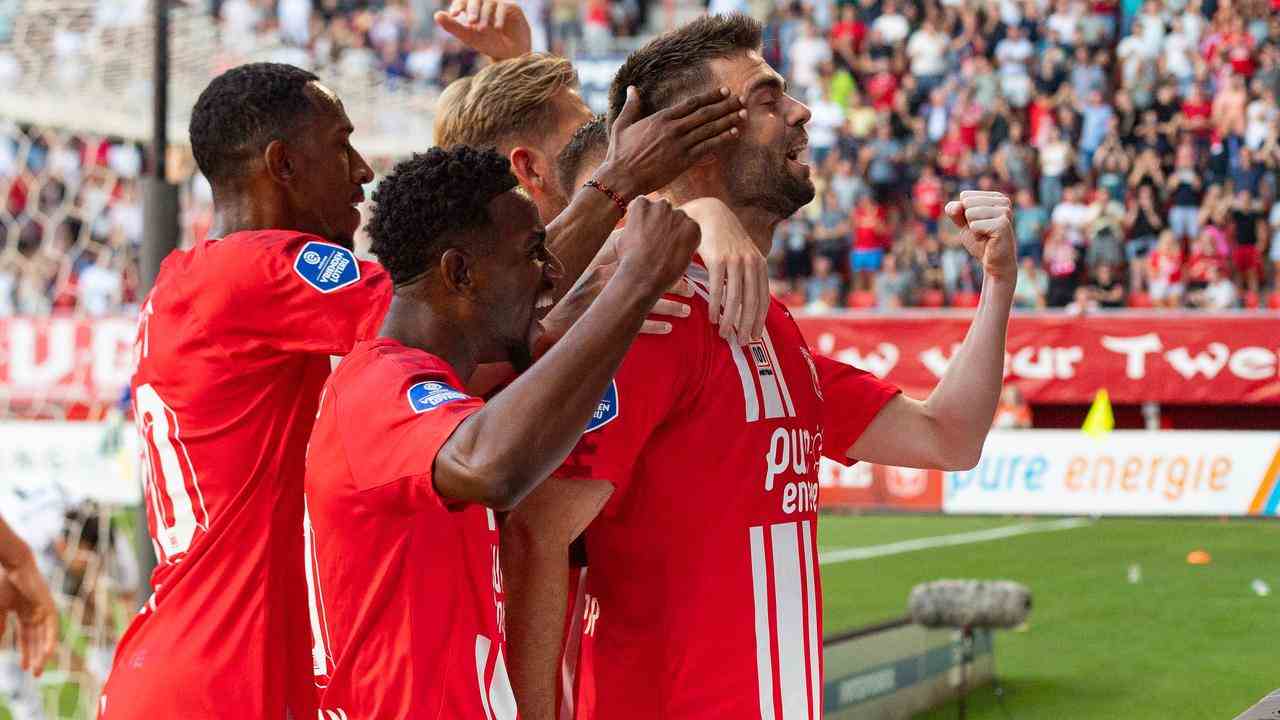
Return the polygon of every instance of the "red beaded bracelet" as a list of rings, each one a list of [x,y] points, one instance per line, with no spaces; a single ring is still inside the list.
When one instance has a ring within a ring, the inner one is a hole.
[[[594,188],[605,195],[625,214],[628,206],[622,197],[605,185],[594,179],[590,179],[583,186]]]

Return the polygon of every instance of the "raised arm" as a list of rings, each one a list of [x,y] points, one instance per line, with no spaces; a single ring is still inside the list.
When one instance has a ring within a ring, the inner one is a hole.
[[[947,215],[963,230],[961,238],[967,250],[982,261],[985,275],[978,309],[963,343],[949,363],[940,382],[924,402],[898,395],[887,403],[847,453],[850,458],[891,465],[952,470],[971,468],[977,463],[996,408],[1002,383],[1007,325],[1016,279],[1016,257],[1010,201],[1000,193],[967,191],[946,206]]]
[[[563,462],[581,435],[648,312],[663,291],[683,273],[697,244],[697,226],[685,215],[665,202],[638,198],[630,204],[631,221],[617,243],[621,262],[604,290],[568,333],[525,373],[482,408],[462,422],[437,455],[433,475],[437,491],[450,500],[478,502],[497,509],[508,510]]]
[[[22,668],[38,678],[57,645],[58,614],[47,584],[37,566],[31,548],[0,517],[0,563],[5,573],[0,582],[0,623],[11,610],[19,619],[17,644],[20,648]]]

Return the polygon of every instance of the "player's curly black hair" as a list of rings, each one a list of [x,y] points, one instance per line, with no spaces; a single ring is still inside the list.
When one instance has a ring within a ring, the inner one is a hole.
[[[609,137],[605,116],[597,115],[590,121],[578,127],[569,141],[561,151],[557,159],[557,171],[561,185],[567,197],[572,197],[577,189],[574,181],[586,162],[598,158],[603,158],[608,149]]]
[[[212,80],[196,101],[189,124],[192,152],[202,173],[215,186],[238,176],[249,159],[260,154],[271,141],[288,137],[311,118],[318,108],[305,91],[307,84],[318,80],[317,75],[290,65],[277,63],[251,63],[230,69]]]
[[[518,180],[511,174],[509,161],[491,149],[479,150],[460,145],[447,150],[436,147],[398,163],[389,175],[380,181],[372,197],[374,204],[366,230],[372,241],[370,249],[386,269],[395,285],[402,285],[422,276],[459,237],[459,233],[490,223],[486,207],[492,199],[516,187]]]

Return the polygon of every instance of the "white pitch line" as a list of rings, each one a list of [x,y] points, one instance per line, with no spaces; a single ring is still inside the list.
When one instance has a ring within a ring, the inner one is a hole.
[[[1089,525],[1091,520],[1083,518],[1067,518],[1058,520],[1023,523],[984,530],[921,538],[874,546],[847,548],[820,553],[820,566],[855,560],[861,560],[933,548],[982,542],[1036,533],[1066,530]]]

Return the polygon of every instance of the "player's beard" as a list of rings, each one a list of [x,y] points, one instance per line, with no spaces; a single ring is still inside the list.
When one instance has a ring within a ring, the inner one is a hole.
[[[725,160],[728,197],[735,206],[756,208],[776,214],[781,218],[789,217],[814,199],[815,189],[811,179],[798,177],[789,171],[786,152],[796,141],[789,137],[785,142],[767,146],[741,142],[731,148]]]

